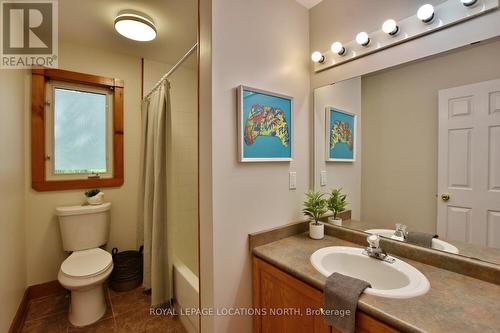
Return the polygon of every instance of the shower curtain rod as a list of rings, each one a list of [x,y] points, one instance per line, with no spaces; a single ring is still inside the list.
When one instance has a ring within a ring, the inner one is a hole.
[[[147,99],[162,83],[164,81],[172,74],[173,74],[178,67],[182,65],[185,60],[196,50],[198,46],[198,42],[196,42],[186,54],[168,71],[154,86],[151,90],[143,99]]]

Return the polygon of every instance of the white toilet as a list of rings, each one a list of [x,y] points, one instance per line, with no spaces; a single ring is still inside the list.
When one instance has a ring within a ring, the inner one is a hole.
[[[99,247],[108,242],[110,219],[110,202],[99,205],[60,207],[55,209],[59,220],[64,251],[73,252],[61,265],[58,275],[58,279],[62,286],[71,291],[71,304],[69,314],[69,321],[75,326],[85,326],[93,323],[100,319],[106,312],[106,303],[103,290],[103,284],[112,272],[113,268],[112,255]]]

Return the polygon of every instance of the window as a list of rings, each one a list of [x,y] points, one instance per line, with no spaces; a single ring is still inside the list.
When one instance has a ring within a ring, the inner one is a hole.
[[[32,74],[32,187],[41,191],[112,186],[120,186],[123,182],[123,83],[119,80],[65,71],[49,69],[35,69]]]
[[[54,180],[61,179],[80,179],[84,176],[89,177],[112,178],[112,139],[111,134],[113,129],[112,124],[112,91],[104,88],[95,88],[90,86],[78,85],[58,81],[52,82],[48,81],[46,85],[46,153],[46,178]]]

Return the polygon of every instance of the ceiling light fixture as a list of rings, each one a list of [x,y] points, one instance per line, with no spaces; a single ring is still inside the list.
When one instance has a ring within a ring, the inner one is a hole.
[[[383,32],[388,34],[392,36],[394,36],[399,32],[399,28],[395,20],[391,19],[388,19],[383,23],[382,28]]]
[[[137,41],[151,41],[155,39],[157,34],[156,26],[154,24],[152,20],[143,14],[136,13],[130,12],[123,12],[116,17],[114,23],[115,30],[120,34],[125,37]]]
[[[346,50],[344,46],[343,46],[341,42],[334,42],[331,46],[331,50],[332,52],[342,56],[346,54]]]
[[[417,12],[417,16],[422,22],[427,23],[431,23],[433,20],[435,16],[434,7],[430,4],[425,4],[420,7]]]
[[[370,43],[370,39],[367,33],[365,32],[359,32],[356,37],[356,41],[358,44],[366,47]]]
[[[467,7],[471,7],[475,5],[477,2],[477,0],[461,0],[462,4]]]

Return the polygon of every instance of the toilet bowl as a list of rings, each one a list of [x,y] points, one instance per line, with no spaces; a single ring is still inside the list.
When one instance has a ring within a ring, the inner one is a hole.
[[[106,313],[106,304],[103,285],[113,270],[113,262],[111,254],[99,247],[107,243],[109,233],[110,211],[111,203],[106,203],[101,205],[62,207],[56,209],[56,214],[58,215],[64,250],[71,253],[67,259],[61,264],[58,274],[58,280],[62,286],[71,291],[71,301],[69,315],[69,322],[75,326],[87,326],[97,321]]]
[[[71,302],[69,314],[69,320],[73,326],[85,326],[93,323],[100,319],[106,312],[106,303],[104,293],[103,284],[112,272],[113,268],[112,256],[107,252],[99,248],[73,252],[62,264],[58,274],[58,279],[62,286],[71,291]]]

